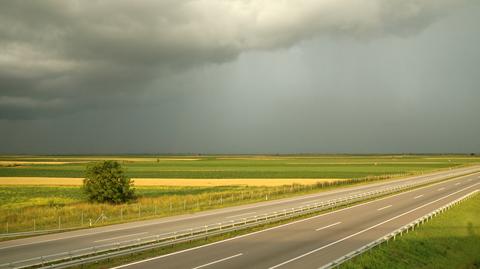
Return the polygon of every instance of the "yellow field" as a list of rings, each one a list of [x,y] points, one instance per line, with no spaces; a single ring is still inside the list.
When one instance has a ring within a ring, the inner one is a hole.
[[[341,181],[342,179],[273,179],[259,179],[255,178],[243,179],[188,179],[174,178],[170,179],[160,178],[134,178],[135,186],[191,186],[195,187],[204,186],[229,186],[233,185],[256,186],[277,186],[295,184],[293,183],[307,185],[319,182],[328,182]],[[46,177],[0,177],[0,185],[34,185],[57,186],[78,186],[82,185],[83,178],[68,178]]]

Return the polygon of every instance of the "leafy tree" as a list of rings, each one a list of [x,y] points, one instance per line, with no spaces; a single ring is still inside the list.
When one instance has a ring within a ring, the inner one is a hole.
[[[87,166],[85,178],[83,182],[83,189],[89,200],[93,202],[107,203],[123,203],[132,200],[136,198],[132,180],[126,176],[122,167],[117,161],[104,161],[93,163]]]

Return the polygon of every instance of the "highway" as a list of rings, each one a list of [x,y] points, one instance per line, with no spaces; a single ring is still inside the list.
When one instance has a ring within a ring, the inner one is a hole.
[[[121,266],[115,268],[135,269],[140,268],[210,268],[261,268],[265,269],[284,268],[318,268],[385,235],[446,204],[467,194],[480,189],[480,176],[477,174],[395,195],[324,214],[297,221],[265,230],[214,243]]]
[[[0,264],[74,250],[97,246],[101,244],[119,242],[147,236],[160,234],[222,222],[245,217],[264,214],[300,206],[310,203],[326,201],[333,199],[413,182],[421,182],[434,179],[443,179],[480,171],[480,167],[477,166],[444,171],[396,180],[384,181],[372,184],[367,184],[322,192],[315,194],[253,204],[206,211],[200,213],[143,221],[69,232],[39,236],[29,238],[0,242]],[[321,241],[328,241],[331,236],[329,232],[333,229],[340,229],[339,235],[349,230],[345,228],[346,221],[339,220],[331,222],[319,223],[317,228],[326,227],[319,230],[314,234],[324,236]],[[285,239],[287,244],[302,243],[297,252],[309,247],[308,240],[303,248],[303,240],[282,236],[277,239]],[[391,206],[374,212],[387,215],[400,207],[392,202]],[[411,203],[419,203],[430,197],[431,194],[422,194],[422,196],[411,201],[408,199],[404,201],[408,205],[407,200]],[[242,254],[231,259],[232,261],[250,259],[244,250]],[[433,193],[442,194],[452,190],[449,182],[445,182],[445,189]],[[479,181],[475,176],[469,176],[469,185]],[[360,223],[354,222],[361,227],[369,221],[364,220]],[[463,179],[458,179],[463,181],[454,187],[460,188],[464,186]],[[268,249],[265,241],[258,246],[264,245]],[[371,216],[375,221],[378,216]],[[388,224],[396,223],[397,219]],[[241,244],[249,245],[247,241]],[[339,211],[339,215],[346,211]],[[325,215],[322,219],[329,219]],[[366,217],[370,214],[365,213]],[[331,225],[338,222],[342,223]]]

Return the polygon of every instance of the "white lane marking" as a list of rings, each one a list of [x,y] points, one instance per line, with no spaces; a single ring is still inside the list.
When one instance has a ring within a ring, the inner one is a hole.
[[[248,213],[240,214],[232,216],[225,217],[226,219],[238,217],[252,214],[254,214],[257,212],[250,212]]]
[[[461,184],[461,182],[459,182],[454,185],[457,186]]]
[[[196,269],[206,267],[210,265],[211,265],[224,261],[237,257],[241,256],[244,254],[241,253],[231,256],[218,260],[202,265],[192,268],[192,269]]]
[[[390,205],[377,209],[377,211],[379,211],[392,207],[392,205]]]
[[[149,232],[141,232],[143,233],[138,233],[126,235],[114,237],[112,238],[103,239],[94,241],[95,243],[99,242],[115,240],[115,239],[119,239],[129,237],[140,235],[146,234]]]
[[[391,183],[397,183],[410,181],[415,182],[419,181],[425,177],[423,176],[411,178],[374,183],[362,186],[347,187],[323,193],[299,197],[288,198],[274,202],[270,202],[267,204],[247,206],[237,210],[236,211],[261,207],[266,207],[277,204],[293,202],[297,202],[302,200],[320,197],[344,192],[348,193],[349,189],[358,187],[357,190],[366,189],[374,187],[388,186]],[[23,243],[19,244],[0,247],[0,250],[17,247],[37,244],[73,238],[90,236],[107,232],[119,231],[144,227],[173,222],[177,221],[181,221],[225,213],[226,212],[211,212],[213,213],[200,214],[191,217],[178,219],[164,220],[152,223],[143,224],[139,224],[132,226],[113,229],[105,231],[93,231],[86,234],[73,235],[71,236],[55,238],[34,242]],[[472,174],[460,176],[454,178],[445,180],[425,186],[391,196],[392,197],[429,187],[471,176],[480,172],[472,172]],[[428,176],[437,176],[439,177],[444,176],[441,172],[437,173],[433,173]],[[467,170],[464,172],[468,173],[473,170]],[[232,208],[228,208],[226,209],[232,210]],[[133,223],[126,223],[130,225]],[[471,179],[467,180],[471,182]]]
[[[360,231],[355,233],[333,242],[318,248],[286,261],[271,267],[268,269],[274,269],[289,263],[293,261],[297,260],[326,248],[339,243],[370,230],[375,228],[386,223],[401,217],[422,208],[439,201],[444,199],[457,193],[461,192],[466,189],[470,188],[480,183],[478,183],[473,185],[455,192],[442,197],[413,209],[391,218],[379,223]]]
[[[438,191],[441,191],[445,189],[445,187],[441,187],[443,188],[439,188]]]
[[[332,224],[316,229],[315,231],[318,231],[329,228],[336,225],[343,223],[341,222],[337,222]]]
[[[414,197],[414,199],[417,199],[424,196],[423,194],[421,195],[417,195],[419,196]]]
[[[152,261],[175,255],[180,254],[215,245],[224,243],[238,239],[254,235],[281,228],[314,219],[344,211],[366,205],[376,202],[399,196],[404,194],[409,193],[420,190],[420,189],[424,189],[438,185],[445,182],[439,182],[428,186],[424,186],[419,188],[407,191],[378,199],[337,210],[318,215],[292,222],[277,226],[251,233],[211,243],[171,253],[130,263],[111,268],[112,269],[118,269],[130,266]],[[452,195],[458,192],[474,187],[480,183],[477,183],[470,186],[464,188],[456,192],[451,194]],[[457,178],[453,179],[447,180],[447,182],[458,179]]]

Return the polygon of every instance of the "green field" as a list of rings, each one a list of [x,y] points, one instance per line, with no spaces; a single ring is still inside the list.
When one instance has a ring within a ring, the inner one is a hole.
[[[378,247],[373,250],[351,260],[339,267],[343,269],[390,268],[433,268],[437,269],[446,268],[467,269],[480,268],[480,195],[477,194],[472,198],[465,201],[443,214],[435,218],[415,231],[411,232],[396,240]]]
[[[127,174],[135,178],[242,178],[360,178],[370,176],[422,172],[480,162],[480,158],[459,155],[451,156],[413,156],[409,155],[387,156],[349,156],[345,155],[331,156],[301,156],[207,156],[169,157],[143,156],[136,157],[128,156],[104,156],[103,158],[121,160],[126,168]],[[84,177],[86,162],[95,160],[101,157],[87,156],[83,157],[73,156],[23,156],[2,156],[0,160],[0,177]],[[44,162],[70,162],[63,164],[48,164]],[[14,162],[33,162],[26,164]]]

